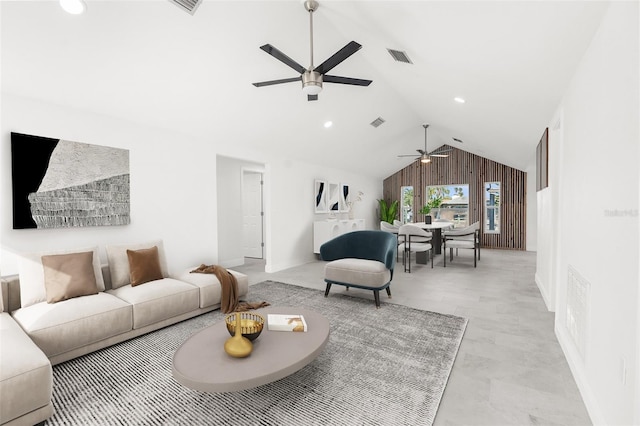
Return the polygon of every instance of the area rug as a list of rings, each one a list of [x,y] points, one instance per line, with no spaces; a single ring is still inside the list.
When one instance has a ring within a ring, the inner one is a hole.
[[[377,310],[372,300],[333,293],[326,299],[322,291],[271,281],[250,286],[247,300],[268,301],[273,306],[300,306],[323,313],[331,323],[329,343],[317,359],[289,377],[253,389],[232,393],[203,393],[186,388],[172,379],[171,366],[174,351],[193,333],[225,318],[220,311],[209,313],[55,366],[53,400],[56,413],[47,421],[48,425],[356,425],[429,425],[433,422],[467,324],[467,319],[385,303]]]

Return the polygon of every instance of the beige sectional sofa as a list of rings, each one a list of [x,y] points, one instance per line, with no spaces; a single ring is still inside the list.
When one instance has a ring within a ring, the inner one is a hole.
[[[99,291],[95,294],[79,296],[54,303],[41,300],[36,291],[22,280],[39,281],[37,261],[41,254],[27,256],[34,264],[20,269],[20,275],[2,278],[1,350],[0,387],[0,424],[31,425],[42,421],[52,415],[52,370],[51,366],[175,323],[219,308],[221,300],[220,284],[214,274],[190,274],[191,267],[173,277],[168,276],[164,254],[161,249],[162,278],[132,286],[128,281],[128,266],[122,257],[124,245],[107,247],[109,264],[95,267]],[[239,296],[245,296],[248,291],[248,280],[245,275],[230,270],[237,280]],[[162,247],[161,241],[131,246],[137,249],[154,245]]]

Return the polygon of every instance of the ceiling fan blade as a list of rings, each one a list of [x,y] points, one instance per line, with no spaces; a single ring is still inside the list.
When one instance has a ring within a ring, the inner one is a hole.
[[[449,156],[448,154],[429,154],[430,157],[434,157],[445,158]]]
[[[421,155],[425,155],[426,152],[424,150],[420,149],[416,149],[416,151],[420,153]]]
[[[269,44],[265,44],[259,48],[272,56],[295,70],[301,74],[305,72],[306,68],[299,64],[276,48]]]
[[[318,95],[316,94],[314,95],[308,95],[308,101],[317,101],[318,99]]]
[[[362,47],[360,44],[354,41],[351,41],[345,46],[321,64],[314,69],[314,71],[319,73],[324,74],[328,72],[343,61],[356,52]]]
[[[337,83],[344,84],[363,86],[367,86],[373,82],[368,80],[352,78],[335,76],[327,75],[323,75],[323,82]]]
[[[254,86],[259,87],[267,86],[272,85],[285,83],[297,81],[301,81],[301,77],[296,77],[292,78],[283,79],[267,81],[262,82],[252,83]]]
[[[410,154],[406,154],[408,155],[398,155],[398,157],[420,157],[420,155]]]

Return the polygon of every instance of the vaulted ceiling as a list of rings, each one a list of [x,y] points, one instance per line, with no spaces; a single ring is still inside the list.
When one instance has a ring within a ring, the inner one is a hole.
[[[534,161],[536,145],[562,97],[605,12],[607,1],[322,1],[314,17],[314,60],[317,65],[353,39],[364,47],[333,70],[330,74],[374,80],[368,88],[326,83],[318,101],[308,102],[298,82],[259,88],[250,83],[297,76],[295,72],[258,48],[268,42],[304,66],[309,66],[309,19],[301,1],[228,1],[204,0],[192,17],[166,0],[126,1],[88,1],[88,11],[82,16],[67,15],[55,1],[1,1],[2,91],[190,134],[212,144],[234,143],[252,149],[281,152],[284,157],[349,169],[382,179],[413,161],[409,158],[398,159],[397,154],[410,154],[424,146],[423,123],[429,123],[429,150],[446,143],[522,170]],[[386,49],[405,51],[414,64],[395,62]],[[381,116],[386,122],[375,129],[370,123]],[[464,97],[466,104],[455,103],[454,97]],[[323,126],[328,119],[334,123],[330,129]]]

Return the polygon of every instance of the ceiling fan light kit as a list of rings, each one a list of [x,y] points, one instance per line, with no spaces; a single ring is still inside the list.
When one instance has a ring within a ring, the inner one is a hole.
[[[318,99],[318,94],[322,91],[324,82],[361,86],[367,86],[373,81],[369,80],[327,75],[328,72],[359,50],[362,46],[353,40],[318,66],[314,68],[313,53],[313,13],[319,8],[319,3],[314,0],[307,0],[303,2],[305,9],[309,12],[310,20],[310,65],[307,69],[295,61],[270,44],[266,44],[260,47],[264,51],[286,65],[300,73],[299,77],[290,78],[275,80],[253,83],[254,86],[260,87],[291,82],[297,81],[301,81],[303,93],[307,95],[308,101],[314,101]]]
[[[302,75],[302,89],[305,94],[310,95],[315,95],[319,94],[322,90],[322,75],[314,71],[306,70]]]

